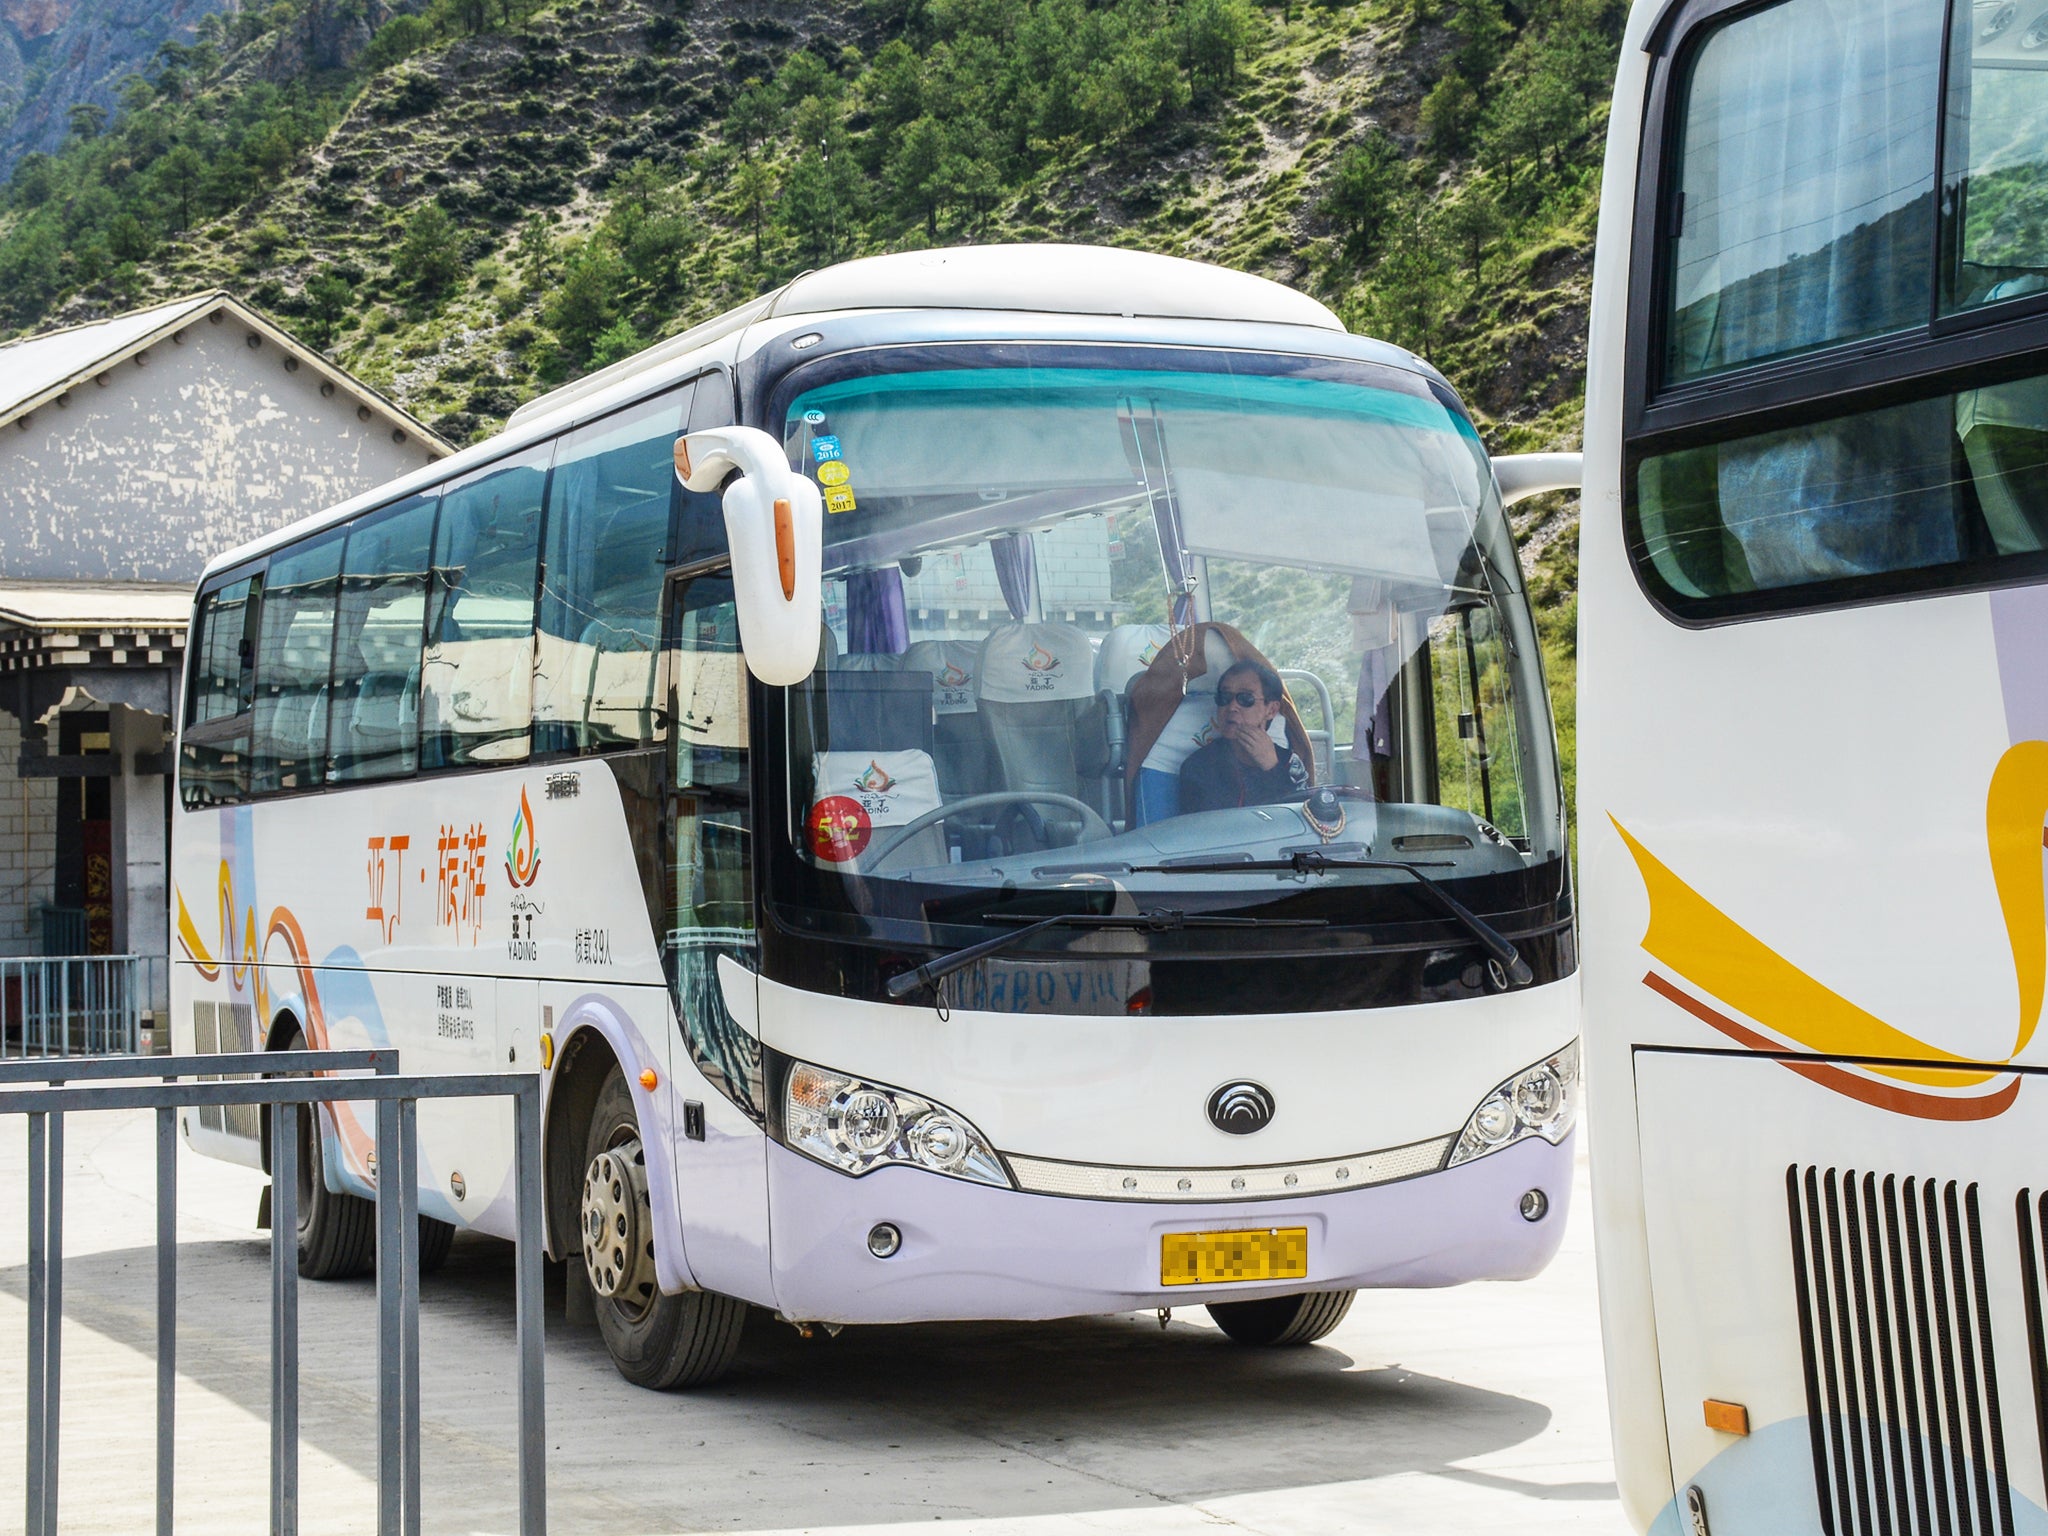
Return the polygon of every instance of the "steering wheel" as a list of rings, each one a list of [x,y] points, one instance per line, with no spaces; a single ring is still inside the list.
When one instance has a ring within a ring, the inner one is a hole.
[[[1094,809],[1076,798],[1059,793],[1026,791],[998,791],[965,797],[922,814],[898,830],[876,852],[868,865],[869,872],[876,872],[887,860],[918,833],[957,814],[1003,806],[1047,804],[1078,813],[1082,823],[1082,841],[1106,838],[1114,835],[1112,828]]]

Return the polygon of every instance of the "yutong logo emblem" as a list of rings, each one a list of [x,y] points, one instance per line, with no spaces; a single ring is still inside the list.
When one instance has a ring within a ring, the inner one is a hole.
[[[1218,1129],[1233,1135],[1247,1135],[1263,1129],[1274,1117],[1275,1103],[1272,1093],[1262,1085],[1248,1080],[1228,1082],[1216,1089],[1207,1100],[1207,1116]]]

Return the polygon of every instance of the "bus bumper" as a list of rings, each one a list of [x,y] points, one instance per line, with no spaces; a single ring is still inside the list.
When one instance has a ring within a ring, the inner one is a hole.
[[[1569,1211],[1575,1136],[1554,1147],[1537,1137],[1446,1171],[1338,1194],[1283,1201],[1186,1204],[1123,1202],[1026,1194],[893,1166],[853,1179],[778,1145],[768,1148],[769,1209],[775,1305],[789,1319],[850,1324],[983,1319],[1042,1319],[1189,1305],[1315,1290],[1445,1286],[1476,1280],[1526,1278],[1539,1272],[1557,1251]],[[1168,1233],[1267,1227],[1307,1227],[1309,1251],[1307,1278],[1261,1283],[1160,1285],[1161,1238]],[[876,1258],[866,1246],[869,1231],[883,1221],[901,1230],[901,1247],[891,1258]],[[1540,1221],[1525,1220],[1519,1202],[1531,1188],[1543,1191],[1549,1208]]]

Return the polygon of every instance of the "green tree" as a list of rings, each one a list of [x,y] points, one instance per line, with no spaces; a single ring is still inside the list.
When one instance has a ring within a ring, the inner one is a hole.
[[[1251,30],[1251,14],[1242,0],[1187,0],[1178,19],[1178,47],[1197,99],[1207,99],[1228,89],[1235,82],[1239,57]]]
[[[108,225],[107,236],[111,255],[117,262],[138,263],[147,260],[156,247],[144,224],[133,213],[123,210],[113,216]]]
[[[1459,40],[1455,56],[1456,66],[1474,87],[1483,85],[1501,61],[1512,39],[1513,32],[1505,12],[1504,0],[1459,0],[1458,9],[1448,25]]]
[[[1420,109],[1420,126],[1432,150],[1447,159],[1465,152],[1480,112],[1480,99],[1469,82],[1459,72],[1445,74],[1426,95]]]
[[[108,114],[103,106],[89,101],[75,103],[66,114],[71,136],[83,141],[89,141],[98,137],[106,126]]]
[[[887,177],[891,195],[908,217],[923,219],[928,237],[937,238],[938,214],[950,196],[948,143],[944,129],[928,115],[909,124],[897,137],[895,152],[889,161]]]
[[[177,209],[177,229],[190,229],[194,203],[199,196],[210,170],[203,157],[188,144],[177,144],[169,149],[153,166],[153,179]]]
[[[657,298],[666,299],[680,287],[680,264],[691,248],[701,240],[701,230],[694,219],[681,212],[660,212],[641,220],[621,249],[622,260],[633,277],[653,291]]]
[[[1468,182],[1457,198],[1440,206],[1437,216],[1438,226],[1444,236],[1460,254],[1474,283],[1482,282],[1484,261],[1488,250],[1505,232],[1506,224],[1490,187],[1480,178]]]
[[[51,156],[37,150],[24,155],[17,163],[10,182],[11,201],[16,208],[32,209],[40,207],[53,196],[57,185],[56,165]]]
[[[588,364],[593,371],[632,356],[647,345],[629,318],[621,318],[600,334],[593,342]]]
[[[1368,259],[1377,246],[1380,235],[1407,191],[1406,171],[1399,148],[1384,131],[1376,127],[1339,157],[1321,201],[1321,211],[1339,229],[1347,254],[1360,261]]]
[[[61,246],[55,232],[39,222],[17,231],[0,248],[0,304],[10,325],[26,326],[41,318],[62,289]]]
[[[763,230],[767,210],[775,195],[776,185],[774,174],[763,161],[748,159],[738,165],[732,181],[733,190],[742,211],[750,223],[753,239],[753,255],[757,266],[762,259]]]
[[[438,298],[459,284],[465,265],[460,233],[454,221],[436,201],[419,204],[405,224],[394,261],[396,274],[429,300]]]
[[[354,290],[343,278],[331,270],[324,269],[307,282],[304,293],[307,328],[316,345],[324,348],[330,345],[335,332],[348,314],[354,297]]]
[[[806,151],[783,178],[778,216],[792,236],[800,258],[810,264],[824,264],[838,259],[851,225],[846,179],[835,173],[824,153],[816,149]]]
[[[724,132],[728,141],[738,144],[744,157],[752,158],[757,148],[773,137],[779,129],[783,118],[783,106],[779,92],[772,83],[758,82],[745,88],[736,96],[726,114]]]
[[[521,280],[529,292],[537,292],[543,287],[554,264],[554,248],[548,220],[541,212],[533,211],[522,221],[515,249]]]
[[[573,365],[587,361],[600,336],[610,329],[618,318],[616,297],[623,275],[619,258],[604,241],[592,240],[583,245],[568,262],[561,281],[544,306],[544,318],[560,343],[564,355]]]

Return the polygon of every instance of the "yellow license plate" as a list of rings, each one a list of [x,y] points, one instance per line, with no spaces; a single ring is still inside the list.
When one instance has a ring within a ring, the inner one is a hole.
[[[1308,1271],[1308,1235],[1306,1227],[1165,1234],[1162,1239],[1161,1285],[1206,1284],[1304,1279]]]

